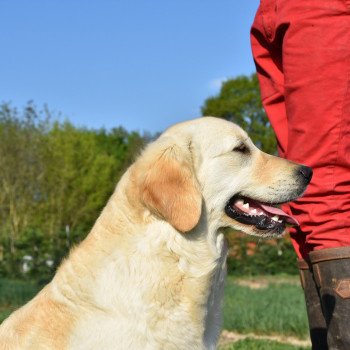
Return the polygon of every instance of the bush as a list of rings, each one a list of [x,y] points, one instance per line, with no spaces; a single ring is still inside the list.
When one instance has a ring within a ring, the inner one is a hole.
[[[266,275],[287,274],[296,275],[298,272],[296,261],[296,255],[289,239],[285,238],[272,240],[257,240],[256,238],[237,232],[231,232],[227,234],[230,249],[227,263],[228,267],[228,273],[234,275],[242,276],[243,275],[249,276],[256,275]]]

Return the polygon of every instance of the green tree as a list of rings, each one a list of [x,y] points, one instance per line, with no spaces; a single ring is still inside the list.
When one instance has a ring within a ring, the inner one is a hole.
[[[239,125],[246,130],[256,145],[267,153],[276,154],[276,141],[273,131],[262,106],[258,81],[257,76],[254,74],[250,76],[241,76],[228,80],[224,82],[218,95],[210,98],[206,99],[202,108],[202,114],[223,118]]]
[[[43,174],[43,165],[41,156],[41,152],[43,141],[43,134],[47,124],[46,118],[39,119],[38,115],[32,103],[28,103],[20,117],[18,111],[7,104],[3,104],[0,108],[0,206],[0,212],[1,226],[0,233],[4,239],[8,240],[11,254],[15,254],[15,243],[20,233],[30,225],[31,218],[38,209],[39,202],[36,196],[40,190],[40,180]]]
[[[72,124],[67,121],[61,124],[56,121],[46,136],[44,164],[45,162],[45,169],[42,188],[45,199],[44,215],[42,225],[49,225],[46,229],[51,234],[63,230],[86,229],[91,225],[97,213],[112,190],[115,183],[110,181],[113,173],[115,160],[105,152],[100,152],[95,133],[88,130],[75,128]]]
[[[144,137],[135,132],[130,133],[120,127],[109,131],[78,128],[69,122],[52,121],[51,113],[47,109],[40,111],[30,102],[21,112],[7,104],[0,105],[0,274],[5,275],[19,274],[24,255],[29,255],[32,272],[49,276],[73,243],[77,243],[85,236],[98,216],[119,179],[146,141]]]
[[[99,146],[101,151],[111,156],[115,159],[115,164],[114,175],[118,180],[125,170],[135,159],[148,140],[148,135],[141,136],[138,132],[129,132],[121,127],[116,127],[107,132],[105,129],[101,129],[95,132],[97,140]]]

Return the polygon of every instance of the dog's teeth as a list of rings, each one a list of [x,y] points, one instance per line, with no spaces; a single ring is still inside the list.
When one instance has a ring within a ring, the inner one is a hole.
[[[253,215],[256,215],[257,214],[257,210],[255,209],[253,209],[252,212]]]
[[[271,219],[277,222],[279,221],[279,217],[280,216],[276,215],[271,218]]]
[[[244,205],[243,203],[243,207],[247,209],[249,209],[249,203],[245,203]]]
[[[279,223],[282,223],[284,221],[282,220],[278,220]]]

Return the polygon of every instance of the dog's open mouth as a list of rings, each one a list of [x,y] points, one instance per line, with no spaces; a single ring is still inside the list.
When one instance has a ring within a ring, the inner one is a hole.
[[[295,225],[299,225],[296,219],[289,215],[279,208],[244,197],[233,197],[228,203],[225,208],[226,214],[231,218],[241,223],[254,226],[260,230],[269,230],[281,232],[284,231],[286,224]]]

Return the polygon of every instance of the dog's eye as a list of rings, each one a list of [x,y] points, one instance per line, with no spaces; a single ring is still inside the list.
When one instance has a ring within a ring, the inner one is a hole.
[[[243,143],[240,144],[233,149],[234,152],[244,153],[248,153],[249,151],[249,150],[245,144]]]

